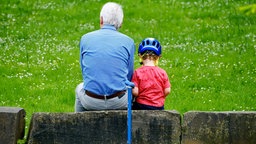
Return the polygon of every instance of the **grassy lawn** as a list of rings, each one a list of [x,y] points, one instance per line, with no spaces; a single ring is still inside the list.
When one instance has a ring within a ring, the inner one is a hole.
[[[165,110],[177,110],[182,114],[191,110],[216,111],[256,111],[256,14],[247,15],[237,9],[242,6],[253,4],[253,0],[198,0],[184,0],[180,1],[174,0],[141,0],[135,1],[117,0],[115,1],[123,5],[125,16],[124,22],[120,31],[128,35],[134,39],[137,46],[144,37],[156,37],[163,46],[163,54],[158,65],[167,71],[172,85],[172,91],[167,98],[165,105]],[[27,129],[31,117],[34,112],[74,112],[74,89],[82,80],[79,61],[79,41],[81,36],[88,32],[99,29],[99,13],[102,6],[106,1],[100,1],[90,0],[86,1],[76,0],[38,0],[34,1],[26,0],[14,0],[10,1],[2,1],[0,5],[0,88],[0,106],[23,107],[26,112]],[[136,55],[135,68],[140,67],[137,55]]]

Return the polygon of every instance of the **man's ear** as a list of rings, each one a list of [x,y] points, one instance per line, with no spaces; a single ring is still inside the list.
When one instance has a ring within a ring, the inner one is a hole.
[[[122,26],[122,22],[119,27],[119,30]]]
[[[100,27],[104,26],[103,25],[103,17],[101,15],[100,20]]]

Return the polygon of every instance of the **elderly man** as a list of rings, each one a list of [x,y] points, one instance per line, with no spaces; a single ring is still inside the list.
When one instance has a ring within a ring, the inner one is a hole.
[[[122,24],[124,15],[121,5],[111,2],[107,2],[102,8],[100,14],[100,29],[86,34],[82,36],[80,43],[80,61],[83,79],[83,83],[81,83],[77,86],[75,91],[76,95],[75,106],[75,111],[80,112],[90,110],[122,109],[127,109],[127,86],[133,86],[133,83],[130,82],[132,77],[133,72],[135,47],[134,40],[126,35],[119,32],[118,31]]]

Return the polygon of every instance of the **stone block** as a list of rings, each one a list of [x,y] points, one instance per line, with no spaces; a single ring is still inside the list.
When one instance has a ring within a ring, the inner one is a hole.
[[[175,111],[135,111],[133,114],[133,122],[132,126],[133,136],[132,142],[136,144],[180,144],[181,130],[181,117],[179,113]]]
[[[182,144],[209,144],[207,143],[216,144],[256,144],[256,112],[200,112],[192,111],[184,114],[184,117],[182,127]]]
[[[16,144],[18,140],[18,139],[22,139],[24,138],[25,128],[25,116],[26,114],[24,109],[23,108],[13,107],[0,107],[0,144]]]
[[[127,110],[114,110],[112,111],[91,111],[79,113],[34,113],[31,120],[30,127],[28,135],[27,143],[32,144],[56,143],[67,144],[75,143],[78,144],[100,144],[104,143],[113,144],[123,144],[127,143]],[[174,111],[133,111],[132,116],[133,118],[132,123],[132,142],[135,143],[145,144],[156,143],[160,144],[171,143],[180,143],[181,128],[180,125],[180,114]]]

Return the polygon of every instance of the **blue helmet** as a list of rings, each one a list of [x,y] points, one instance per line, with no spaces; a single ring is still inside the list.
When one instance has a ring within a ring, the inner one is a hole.
[[[158,56],[162,55],[161,54],[161,46],[159,42],[159,41],[154,38],[148,38],[144,39],[139,45],[138,52],[140,54],[142,54],[146,51],[154,51],[154,53]]]

